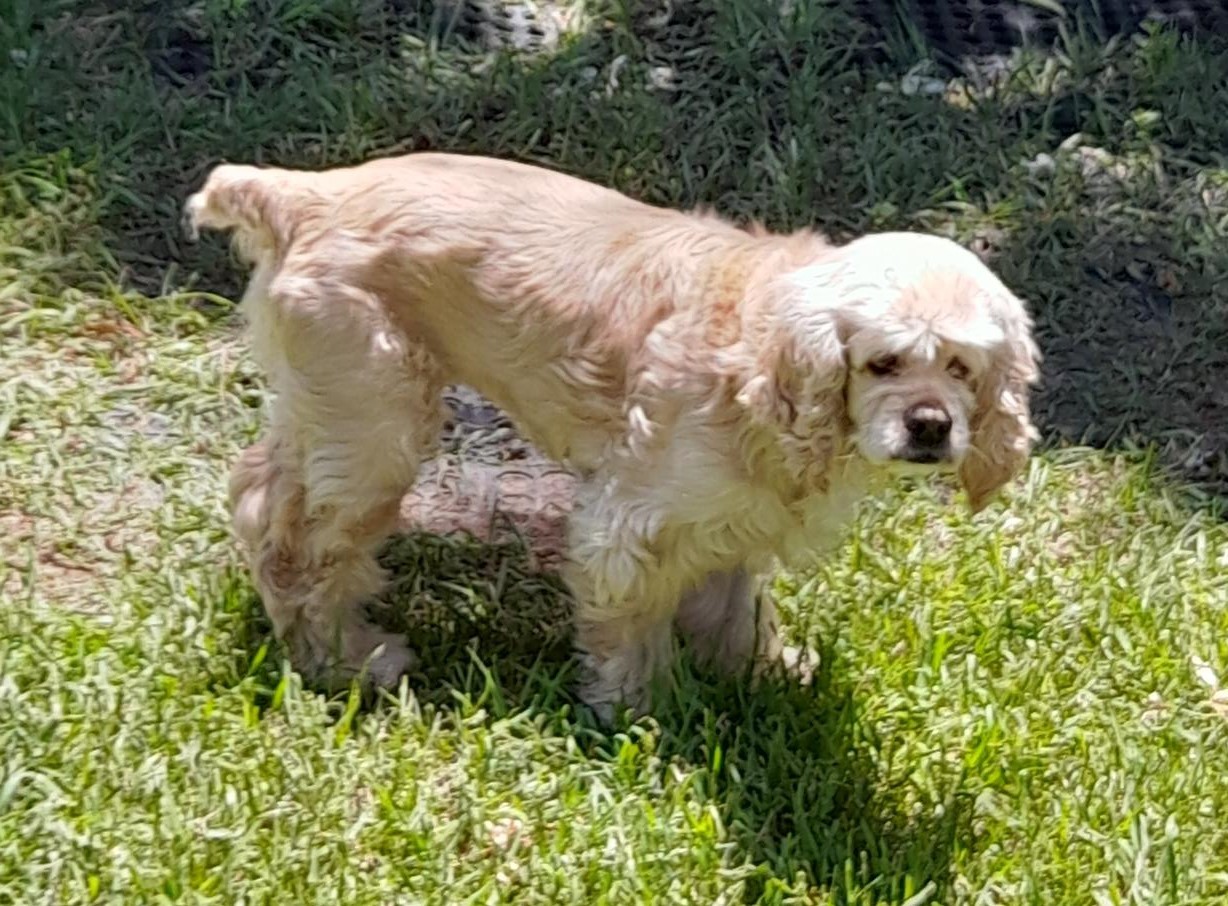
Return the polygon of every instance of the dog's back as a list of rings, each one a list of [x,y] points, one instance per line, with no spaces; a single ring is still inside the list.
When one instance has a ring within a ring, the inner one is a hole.
[[[625,422],[630,375],[653,330],[681,308],[693,308],[699,321],[723,307],[727,321],[750,274],[743,262],[776,238],[752,235],[721,220],[645,205],[611,190],[546,169],[486,158],[443,154],[415,154],[320,172],[227,165],[217,167],[187,205],[188,227],[232,230],[240,254],[256,266],[244,306],[259,335],[268,299],[278,297],[278,288],[294,284],[298,308],[335,321],[342,312],[325,313],[303,302],[304,281],[318,281],[322,295],[359,294],[365,301],[358,309],[375,308],[412,341],[428,348],[448,380],[472,385],[510,412],[521,428],[550,455],[588,465]]]

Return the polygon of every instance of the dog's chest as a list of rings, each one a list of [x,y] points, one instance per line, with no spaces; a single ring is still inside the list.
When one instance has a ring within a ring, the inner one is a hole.
[[[856,462],[846,462],[832,472],[825,492],[812,494],[800,500],[792,499],[758,473],[749,472],[732,451],[736,448],[731,439],[697,430],[681,430],[674,435],[665,455],[639,469],[635,483],[642,498],[655,498],[658,522],[677,542],[697,552],[706,551],[723,564],[777,558],[793,563],[810,561],[819,552],[838,544],[868,486],[868,479]]]
[[[741,482],[731,482],[723,485],[696,483],[672,499],[663,499],[667,513],[664,522],[678,541],[697,552],[708,551],[723,565],[749,563],[761,566],[774,558],[798,566],[838,544],[864,492],[861,486],[852,482],[832,488],[828,493],[811,497],[800,504],[788,505],[768,490]]]

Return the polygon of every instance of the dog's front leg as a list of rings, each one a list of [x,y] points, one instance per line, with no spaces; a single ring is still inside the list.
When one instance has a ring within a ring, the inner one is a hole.
[[[755,569],[748,565],[736,569],[713,572],[694,588],[682,595],[676,619],[677,628],[688,642],[698,664],[731,674],[753,667],[754,674],[759,675],[780,669],[804,683],[809,682],[818,663],[818,653],[810,649],[784,645],[780,637],[780,625],[774,599],[768,586],[766,568]]]
[[[627,496],[592,478],[577,489],[577,505],[571,518],[569,554],[564,573],[575,601],[575,639],[583,670],[579,696],[608,724],[621,704],[640,714],[649,707],[651,685],[668,671],[674,655],[673,623],[679,600],[689,578],[676,558],[663,554],[659,536],[660,519],[652,501]]]
[[[714,572],[683,596],[676,619],[677,628],[688,642],[696,660],[702,666],[715,668],[727,673],[735,673],[750,665],[753,660],[771,661],[780,658],[782,649],[774,602],[766,590],[764,578],[748,567]]]
[[[620,613],[613,609],[581,603],[576,618],[576,644],[580,654],[583,673],[579,694],[605,724],[610,724],[618,706],[626,706],[635,714],[646,713],[651,703],[652,684],[664,679],[673,657],[674,643],[670,616],[655,618],[649,613]]]

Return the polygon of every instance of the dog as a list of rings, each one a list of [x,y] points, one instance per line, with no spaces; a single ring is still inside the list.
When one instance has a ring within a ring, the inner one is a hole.
[[[701,661],[729,671],[797,663],[800,654],[783,646],[763,581],[776,566],[805,564],[838,540],[858,501],[900,475],[945,471],[957,475],[973,511],[981,510],[1026,463],[1036,436],[1028,406],[1040,359],[1027,309],[975,255],[943,237],[900,232],[871,234],[839,246],[811,230],[784,235],[736,225],[713,214],[660,208],[550,169],[478,156],[418,153],[323,172],[218,164],[185,206],[187,228],[230,231],[239,255],[254,267],[242,303],[256,356],[273,391],[267,436],[241,454],[229,482],[233,522],[269,616],[296,669],[315,679],[362,677],[393,686],[417,661],[406,641],[369,623],[360,604],[382,588],[375,552],[395,523],[399,504],[440,435],[445,385],[469,384],[507,412],[527,438],[579,476],[563,575],[575,600],[574,631],[583,669],[580,696],[607,720],[618,705],[646,711],[651,683],[671,663],[677,629]]]

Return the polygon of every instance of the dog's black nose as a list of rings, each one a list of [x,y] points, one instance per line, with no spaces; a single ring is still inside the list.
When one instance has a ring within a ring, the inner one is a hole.
[[[947,411],[940,405],[930,402],[923,402],[913,406],[904,413],[904,422],[912,443],[919,449],[932,449],[940,447],[946,443],[951,429],[951,418]]]

